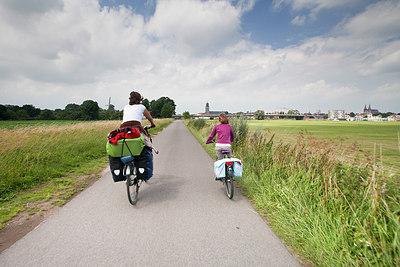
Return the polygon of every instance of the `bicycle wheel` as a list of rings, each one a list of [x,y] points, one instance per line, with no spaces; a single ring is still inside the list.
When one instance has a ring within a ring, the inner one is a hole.
[[[126,183],[127,187],[127,191],[129,202],[133,205],[135,205],[136,204],[138,200],[138,196],[139,192],[140,184],[137,180],[135,175],[130,175],[128,176],[127,177]]]
[[[229,199],[233,199],[232,198],[234,194],[234,184],[233,175],[231,171],[229,171],[228,170],[227,175],[224,180],[225,180],[226,193]]]

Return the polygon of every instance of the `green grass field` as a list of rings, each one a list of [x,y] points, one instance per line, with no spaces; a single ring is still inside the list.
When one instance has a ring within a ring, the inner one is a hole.
[[[296,141],[301,132],[322,140],[327,140],[347,157],[361,157],[361,153],[364,158],[372,159],[375,158],[379,163],[381,159],[386,171],[400,173],[400,122],[368,122],[326,121],[307,121],[285,120],[265,120],[263,121],[251,120],[247,122],[252,131],[259,131],[266,132],[271,135],[275,134],[277,138],[285,142],[292,143]]]

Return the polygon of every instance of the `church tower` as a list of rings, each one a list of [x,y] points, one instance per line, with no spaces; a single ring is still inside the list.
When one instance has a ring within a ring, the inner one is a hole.
[[[207,101],[205,108],[205,114],[209,114],[210,113],[209,104]]]

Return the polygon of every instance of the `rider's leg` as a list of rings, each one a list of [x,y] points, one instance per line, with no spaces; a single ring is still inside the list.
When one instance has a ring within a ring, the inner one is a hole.
[[[218,160],[222,159],[223,157],[222,151],[231,151],[231,146],[227,145],[229,146],[220,145],[216,145],[215,149],[216,153],[217,159]],[[228,157],[232,157],[232,153],[230,152],[228,156]]]

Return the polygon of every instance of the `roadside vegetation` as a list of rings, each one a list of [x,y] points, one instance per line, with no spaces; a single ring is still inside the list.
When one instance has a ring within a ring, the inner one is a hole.
[[[400,258],[400,176],[387,170],[380,144],[374,146],[374,136],[367,142],[366,131],[358,132],[353,128],[352,137],[362,137],[364,143],[371,142],[373,148],[365,151],[355,142],[341,142],[341,140],[328,138],[335,135],[329,124],[321,125],[315,133],[299,129],[290,134],[282,128],[297,127],[296,121],[283,121],[288,124],[277,130],[270,126],[266,127],[254,126],[243,118],[230,121],[237,139],[233,145],[233,154],[242,160],[244,167],[243,178],[236,178],[237,184],[276,233],[294,251],[317,266],[357,266],[362,265],[399,266]],[[204,121],[204,127],[195,128],[195,120],[186,121],[189,128],[200,143],[204,144],[216,121]],[[215,157],[213,145],[204,146],[211,156]],[[393,151],[393,160],[399,162],[400,151]],[[345,133],[342,128],[335,133]],[[336,126],[345,126],[346,121]],[[373,128],[380,133],[386,132]],[[393,147],[398,148],[396,141]],[[279,123],[274,125],[279,128]],[[341,149],[336,148],[341,144]]]
[[[0,153],[2,157],[0,164],[0,229],[4,227],[4,223],[22,211],[28,210],[33,213],[40,212],[39,204],[50,201],[52,206],[61,206],[73,195],[87,187],[89,181],[98,175],[108,164],[105,147],[107,134],[111,131],[119,127],[120,121],[72,122],[54,122],[45,125],[40,121],[20,122],[14,125],[10,122],[0,122],[0,132],[2,136],[0,143]],[[155,119],[156,128],[150,130],[150,134],[155,134],[171,123],[173,119]]]

